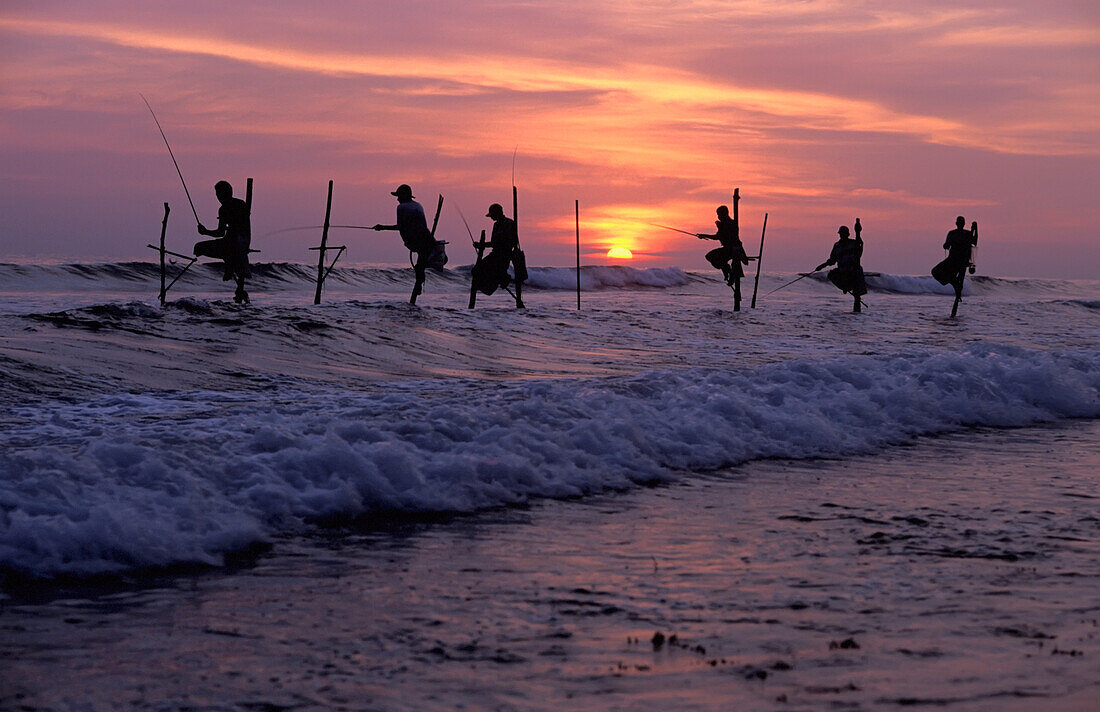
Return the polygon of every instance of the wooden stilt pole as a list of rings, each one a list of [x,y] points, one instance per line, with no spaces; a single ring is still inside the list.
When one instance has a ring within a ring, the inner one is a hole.
[[[579,198],[575,202],[575,215],[576,237],[576,277],[577,309],[581,310],[581,285],[580,244],[579,221]]]
[[[170,211],[169,205],[166,201],[164,204],[164,215],[162,223],[162,228],[160,236],[160,246],[159,250],[160,262],[160,292],[159,297],[161,305],[164,306],[166,302],[166,271],[165,254],[166,246],[165,242],[166,228]]]
[[[739,192],[739,188],[735,188],[733,192],[733,207],[735,230],[735,236],[740,242],[739,231],[739,203],[740,197]],[[740,289],[740,277],[734,277],[734,311],[740,311],[741,294]],[[740,255],[734,255],[733,260],[740,261]],[[731,262],[730,269],[732,270],[735,265]]]
[[[163,255],[170,255],[184,260],[188,260],[188,264],[177,274],[175,278],[164,287],[163,292],[165,295],[184,274],[188,271],[191,266],[197,262],[198,257],[186,255],[164,249],[163,245],[159,248],[151,244],[147,244],[147,248],[158,250],[162,255],[161,259],[164,260]]]
[[[754,287],[753,296],[751,302],[751,308],[756,308],[757,294],[761,271],[762,253],[767,222],[768,217],[768,213],[765,213],[759,251],[757,258],[757,268],[754,283]]]
[[[434,240],[436,231],[440,217],[442,208],[444,201],[444,197],[441,193],[438,197],[437,208],[431,230],[431,235]]]
[[[473,278],[473,274],[480,265],[482,261],[483,254],[486,244],[485,236],[487,231],[482,230],[480,236],[480,241],[473,244],[476,251],[476,258],[474,268],[471,273],[471,283],[468,309],[474,309],[476,304],[476,296],[477,292],[476,283]]]
[[[250,303],[249,296],[245,288],[245,272],[242,270],[238,270],[237,279],[237,290],[235,294],[235,302],[246,304]],[[251,223],[251,218],[253,191],[253,180],[251,177],[246,179],[246,194],[245,201],[250,225]],[[251,235],[250,233],[248,253],[253,252],[250,248]],[[246,252],[243,260],[247,262],[248,256]]]
[[[521,264],[512,263],[516,266],[515,294],[516,304],[516,308],[525,308],[522,299],[522,279],[520,279],[520,270],[526,271],[525,257],[520,249]],[[516,186],[513,184],[512,188],[513,206],[513,220],[516,224],[517,250],[519,250],[518,217],[518,194]]]
[[[333,186],[333,182],[331,179],[328,183],[326,210],[319,253],[319,258],[317,272],[317,280],[314,304],[320,304],[322,288],[325,275],[324,270],[324,265],[325,253],[327,246],[327,240],[330,224],[330,220]]]

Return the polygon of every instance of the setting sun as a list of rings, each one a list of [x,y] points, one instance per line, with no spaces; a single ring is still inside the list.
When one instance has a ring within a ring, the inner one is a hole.
[[[633,254],[629,249],[622,247],[612,247],[607,253],[607,257],[618,259],[633,259]]]

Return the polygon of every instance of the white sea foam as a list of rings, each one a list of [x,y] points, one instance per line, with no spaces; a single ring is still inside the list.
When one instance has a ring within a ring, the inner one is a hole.
[[[225,553],[320,520],[385,512],[467,511],[522,502],[536,496],[567,497],[680,477],[685,472],[716,469],[754,459],[837,456],[868,451],[917,436],[977,425],[1017,426],[1064,417],[1100,417],[1100,351],[1041,352],[1006,346],[976,346],[960,352],[912,351],[901,356],[794,360],[751,368],[651,371],[631,377],[523,381],[500,384],[449,380],[392,384],[372,392],[126,394],[73,403],[17,408],[0,445],[0,567],[36,576],[83,575],[186,562],[219,565]]]

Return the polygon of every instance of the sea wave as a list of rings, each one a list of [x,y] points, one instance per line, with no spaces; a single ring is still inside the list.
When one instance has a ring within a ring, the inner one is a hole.
[[[993,295],[997,294],[1027,296],[1076,293],[1098,285],[1086,281],[1024,278],[1003,278],[984,275],[967,275],[962,293],[966,296],[978,294]],[[867,290],[874,292],[908,295],[922,295],[926,294],[953,295],[954,291],[952,285],[943,285],[930,275],[897,275],[885,273],[866,272]],[[812,275],[819,282],[827,282],[827,273],[823,272]]]
[[[100,291],[106,293],[141,291],[157,293],[160,281],[159,263],[134,261],[110,263],[42,265],[0,264],[0,292],[30,291],[40,293]],[[581,267],[581,285],[583,290],[675,287],[709,280],[704,275],[688,273],[676,267],[648,268],[592,265]],[[395,288],[405,290],[411,286],[414,278],[412,267],[370,267],[336,266],[326,279],[326,289],[348,289],[365,291]],[[313,291],[316,278],[316,266],[294,263],[254,263],[249,287],[254,293],[290,291]],[[221,292],[227,289],[222,279],[223,270],[219,263],[200,263],[191,267],[180,281],[174,292],[189,290]],[[529,267],[528,289],[571,290],[576,288],[576,269],[562,267]],[[429,270],[429,287],[468,289],[471,265],[461,265],[453,269]],[[168,280],[173,279],[187,263],[178,261],[168,267]]]
[[[161,280],[158,263],[133,261],[129,262],[40,265],[0,263],[0,293],[32,293],[36,295],[74,292],[111,294],[142,293],[156,295]],[[581,289],[587,291],[697,287],[707,290],[722,283],[716,270],[688,271],[675,266],[642,268],[623,265],[590,265],[581,267]],[[1024,279],[1000,278],[980,275],[968,276],[963,293],[1031,297],[1038,295],[1094,296],[1100,289],[1100,282],[1080,280]],[[328,275],[325,290],[359,293],[408,291],[414,279],[411,267],[401,266],[338,266]],[[289,262],[254,263],[249,288],[253,294],[302,292],[312,294],[315,287],[316,266]],[[942,285],[930,276],[867,272],[867,285],[872,292],[913,295],[953,293],[951,286]],[[230,289],[223,281],[221,263],[199,263],[190,268],[173,291],[173,295],[192,293],[223,293]],[[533,290],[575,290],[578,276],[574,267],[530,267],[526,288]],[[464,292],[469,288],[470,265],[458,265],[451,269],[428,271],[429,291]],[[762,275],[762,288],[767,289],[787,282],[796,275],[774,273]],[[828,281],[824,271],[794,287],[789,294],[816,283],[815,290]],[[168,279],[173,279],[186,263],[178,261],[169,266]]]
[[[1018,426],[1070,417],[1100,418],[1100,350],[1045,352],[1000,345],[982,345],[955,352],[917,351],[894,357],[855,356],[828,360],[803,359],[750,368],[653,371],[630,377],[546,380],[488,384],[467,380],[408,382],[369,392],[321,392],[128,394],[13,409],[14,420],[0,438],[0,569],[23,576],[93,575],[182,563],[221,565],[226,554],[318,522],[397,512],[464,512],[523,503],[533,497],[570,497],[675,479],[760,458],[844,457],[927,435],[972,426]]]

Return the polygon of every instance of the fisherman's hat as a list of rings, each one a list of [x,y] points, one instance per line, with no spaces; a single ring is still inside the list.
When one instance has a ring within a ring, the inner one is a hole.
[[[486,217],[494,217],[494,215],[504,215],[503,208],[499,203],[495,203],[490,206]]]
[[[399,197],[403,195],[413,198],[412,190],[410,186],[406,184],[401,184],[396,190],[391,192],[391,195]]]

